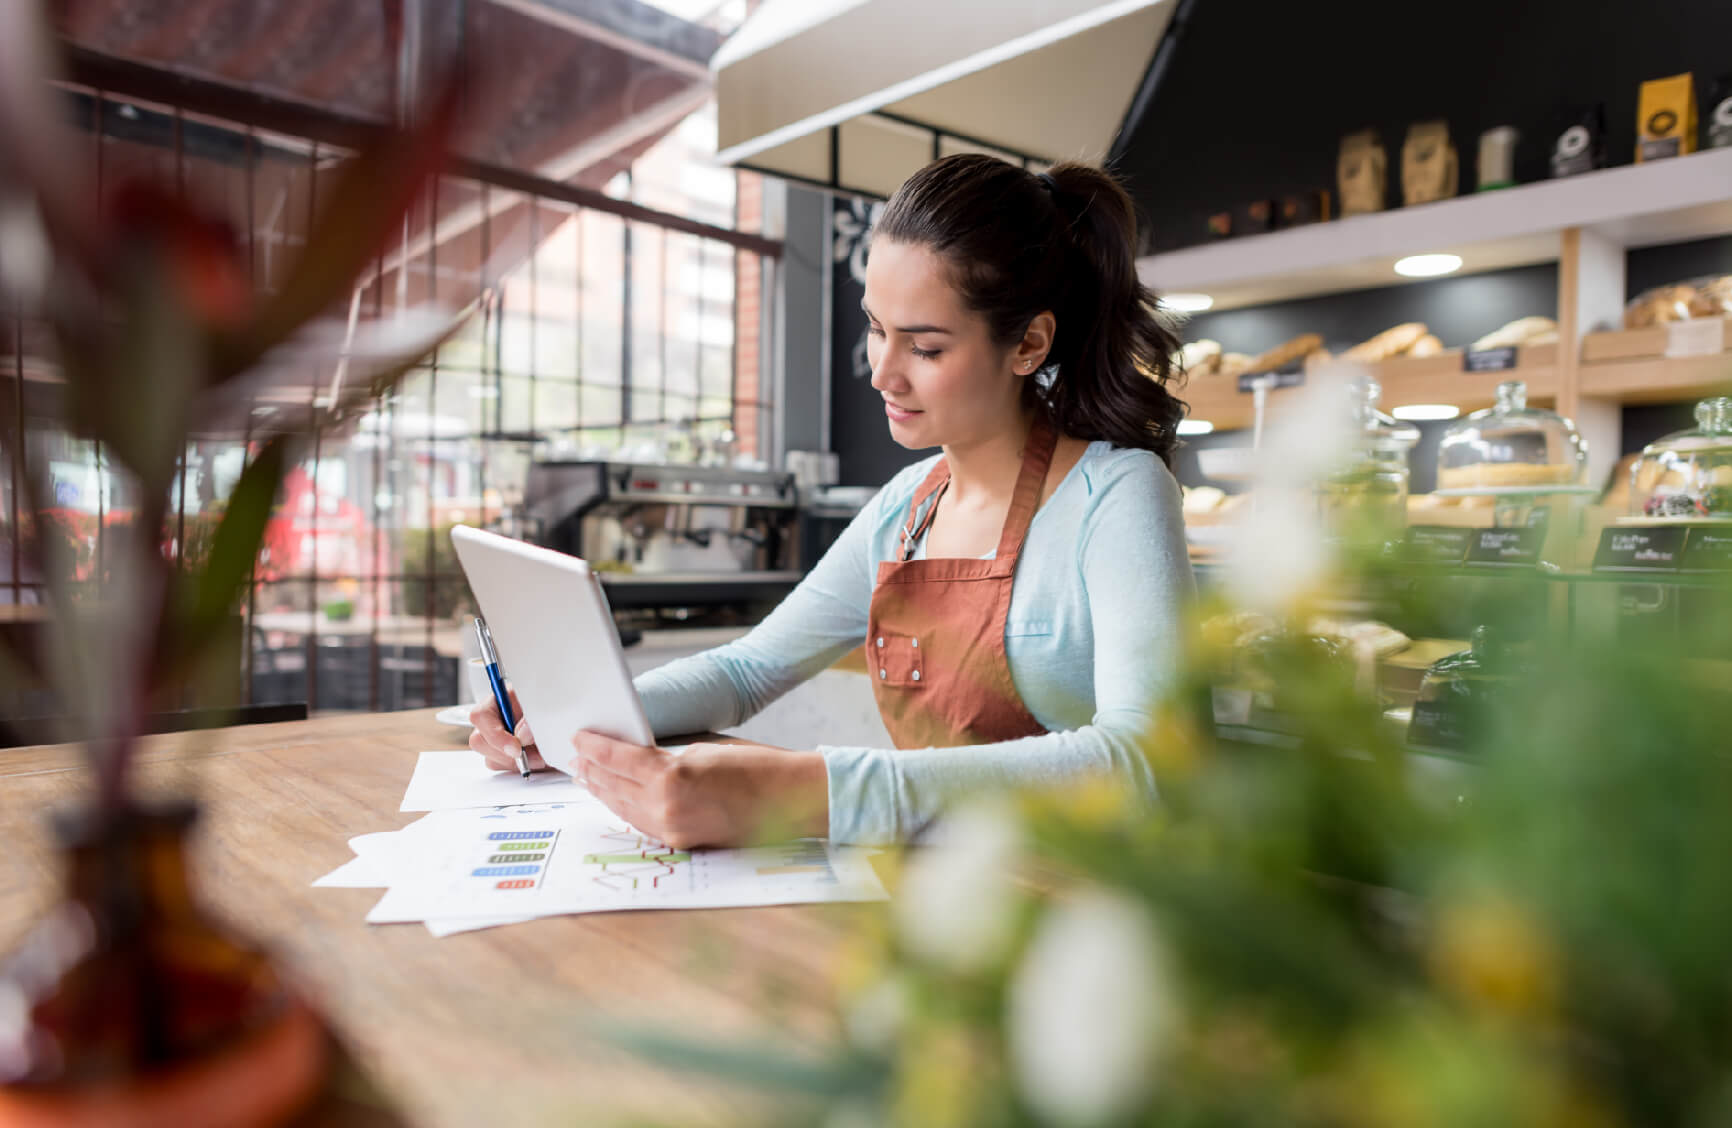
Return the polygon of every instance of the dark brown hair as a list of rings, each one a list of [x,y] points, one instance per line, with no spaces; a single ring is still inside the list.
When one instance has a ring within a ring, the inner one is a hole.
[[[1062,434],[1153,451],[1169,461],[1186,407],[1168,388],[1177,336],[1155,309],[1155,295],[1139,281],[1135,268],[1136,222],[1133,203],[1114,177],[1098,168],[1064,162],[1039,175],[987,154],[963,154],[936,160],[913,175],[892,196],[875,228],[873,237],[928,248],[944,259],[967,306],[986,317],[994,343],[1007,348],[1019,341],[1035,316],[1050,309],[1058,323],[1044,372],[1028,377],[1024,399],[1048,415]]]

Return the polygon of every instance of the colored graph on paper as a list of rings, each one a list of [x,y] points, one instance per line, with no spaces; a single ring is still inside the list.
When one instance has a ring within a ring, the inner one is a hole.
[[[808,840],[788,844],[784,847],[760,848],[752,852],[756,861],[754,872],[760,878],[802,877],[824,883],[834,884],[837,880],[831,861],[830,852],[822,841]]]
[[[606,845],[605,851],[582,855],[582,862],[600,869],[591,879],[594,884],[611,891],[637,891],[641,889],[659,889],[678,874],[678,867],[691,863],[691,853],[671,850],[661,843],[627,827],[614,827],[599,836]]]
[[[492,889],[500,891],[520,891],[538,888],[547,874],[548,864],[559,839],[558,827],[550,826],[546,829],[530,830],[487,830],[476,850],[483,860],[469,870],[469,877],[491,883]]]
[[[376,922],[498,916],[505,917],[629,909],[704,908],[883,898],[884,894],[863,852],[811,840],[755,848],[678,850],[623,823],[601,804],[593,802],[439,811],[404,831],[404,864],[367,919]]]

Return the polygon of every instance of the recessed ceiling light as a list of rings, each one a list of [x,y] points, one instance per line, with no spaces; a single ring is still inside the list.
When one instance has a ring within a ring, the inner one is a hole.
[[[1433,277],[1449,274],[1461,268],[1463,262],[1459,255],[1447,254],[1422,254],[1405,257],[1397,261],[1394,266],[1396,273],[1406,277]]]
[[[1209,294],[1180,292],[1162,295],[1159,300],[1160,304],[1171,310],[1188,313],[1205,311],[1213,306],[1214,300]]]
[[[1454,419],[1460,415],[1460,408],[1454,405],[1444,404],[1409,404],[1392,408],[1392,416],[1405,421],[1440,421]]]
[[[1179,422],[1176,432],[1181,436],[1189,436],[1209,434],[1214,431],[1214,424],[1208,420],[1198,419],[1186,419]]]

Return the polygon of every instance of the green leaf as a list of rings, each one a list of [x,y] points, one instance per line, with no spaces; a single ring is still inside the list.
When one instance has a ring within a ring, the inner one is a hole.
[[[193,661],[212,642],[248,583],[287,463],[289,436],[277,436],[246,466],[229,497],[224,515],[214,536],[207,565],[180,597],[168,605],[179,608],[179,621],[166,625],[156,679],[159,685]]]

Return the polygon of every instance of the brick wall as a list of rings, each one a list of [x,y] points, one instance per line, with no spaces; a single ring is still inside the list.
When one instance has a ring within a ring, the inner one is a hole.
[[[761,408],[764,362],[761,326],[762,296],[762,273],[759,255],[746,251],[736,251],[734,416],[733,423],[740,451],[765,459],[770,455],[765,413]],[[761,232],[763,223],[763,194],[761,177],[741,170],[737,175],[737,230]]]

